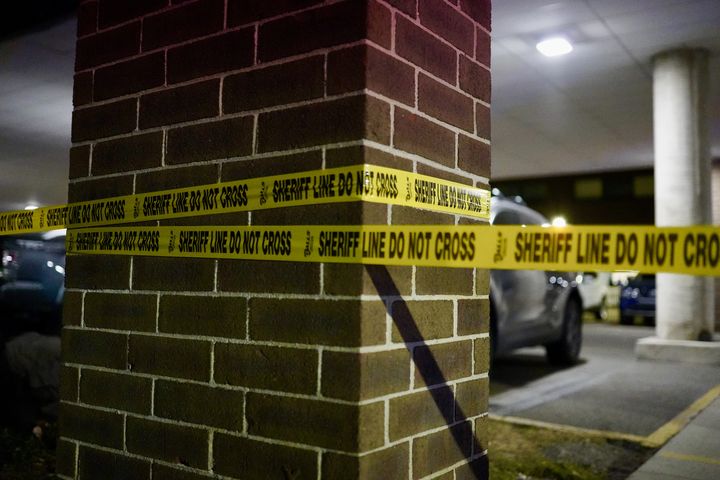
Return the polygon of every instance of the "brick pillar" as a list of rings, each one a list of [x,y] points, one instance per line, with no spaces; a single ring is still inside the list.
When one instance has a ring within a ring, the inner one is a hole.
[[[63,478],[151,479],[326,479],[485,478],[488,345],[488,272],[438,268],[370,267],[276,262],[81,256],[68,258],[58,468]],[[69,194],[72,201],[361,163],[391,166],[473,185],[486,185],[489,175],[489,0],[348,0],[344,1],[180,0],[100,0],[81,3],[79,16]],[[369,224],[466,223],[464,218],[400,207],[355,203],[291,208],[164,222],[190,224]]]

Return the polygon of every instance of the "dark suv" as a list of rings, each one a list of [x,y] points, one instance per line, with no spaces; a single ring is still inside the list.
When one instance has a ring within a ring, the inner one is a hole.
[[[23,332],[32,331],[48,334],[59,334],[61,323],[61,312],[64,293],[65,261],[65,230],[58,230],[48,232],[18,236],[0,236],[1,256],[0,279],[0,335],[7,338]]]
[[[491,306],[491,346],[494,357],[518,348],[539,345],[545,345],[548,360],[554,364],[573,364],[578,360],[582,343],[582,301],[577,288],[577,273],[557,272],[537,270],[492,270],[491,275],[490,302]],[[495,225],[549,225],[548,220],[539,213],[513,200],[497,196],[492,198],[491,209],[491,223]]]

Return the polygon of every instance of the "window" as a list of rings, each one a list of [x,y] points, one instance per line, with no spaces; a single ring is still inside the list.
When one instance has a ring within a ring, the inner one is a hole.
[[[633,182],[633,191],[635,197],[650,197],[654,196],[654,177],[651,175],[643,175],[634,177]]]
[[[576,180],[574,184],[574,197],[580,199],[595,199],[603,197],[603,181],[599,178],[591,178],[589,179],[584,179]]]

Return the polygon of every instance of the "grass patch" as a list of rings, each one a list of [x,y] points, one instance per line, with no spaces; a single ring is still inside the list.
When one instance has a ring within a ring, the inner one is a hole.
[[[55,425],[48,425],[43,431],[43,439],[38,438],[30,432],[20,432],[0,426],[0,480],[45,480],[56,479],[55,470],[55,456],[56,430]]]
[[[489,439],[490,479],[495,480],[542,479],[553,480],[578,479],[587,480],[615,480],[624,479],[643,464],[656,451],[630,442],[613,440],[576,433],[513,424],[497,420],[489,419]]]

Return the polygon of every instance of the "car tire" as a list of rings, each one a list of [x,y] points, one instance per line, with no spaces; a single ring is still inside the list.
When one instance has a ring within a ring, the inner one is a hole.
[[[634,316],[630,315],[621,314],[620,319],[620,324],[623,325],[633,325],[634,323]]]
[[[582,344],[582,311],[580,303],[576,297],[570,297],[565,307],[562,333],[562,337],[557,341],[546,345],[546,353],[549,364],[565,366],[575,364],[579,361],[579,356]]]
[[[649,327],[651,326],[655,326],[655,317],[653,316],[643,317],[643,323],[644,325]]]

